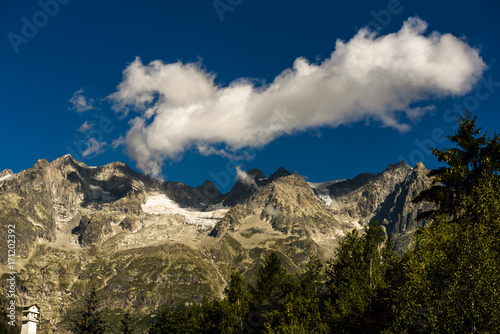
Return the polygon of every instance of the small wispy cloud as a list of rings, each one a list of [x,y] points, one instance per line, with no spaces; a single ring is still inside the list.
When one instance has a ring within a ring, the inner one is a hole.
[[[82,153],[82,157],[87,158],[92,158],[97,156],[105,152],[108,145],[106,142],[100,142],[95,138],[91,137],[87,142],[87,147]]]
[[[263,211],[268,215],[274,217],[278,217],[282,215],[283,214],[281,210],[277,208],[275,208],[270,204],[268,204],[264,209]]]
[[[120,136],[119,138],[114,139],[110,145],[110,147],[114,150],[116,150],[118,147],[123,146],[126,144],[126,141],[124,136]]]
[[[76,131],[81,132],[85,132],[91,130],[92,130],[95,125],[95,123],[86,121],[80,126],[80,128]]]
[[[209,145],[202,143],[197,143],[196,147],[199,153],[205,156],[213,155],[217,155],[234,161],[249,160],[253,158],[249,153],[245,151],[240,154],[237,154],[231,153],[226,150],[222,149],[218,149],[210,145]]]
[[[72,105],[69,109],[69,110],[73,110],[79,113],[82,113],[88,110],[92,110],[95,109],[94,104],[93,106],[94,101],[92,98],[88,98],[83,95],[84,91],[85,90],[81,89],[77,91],[76,91],[73,95],[69,101]]]
[[[246,172],[241,169],[241,166],[237,166],[236,169],[236,174],[237,172],[236,179],[240,181],[244,184],[252,188],[257,189],[258,187],[253,177],[249,176]]]
[[[419,107],[407,108],[405,111],[408,118],[410,120],[414,122],[418,122],[421,118],[422,117],[429,112],[436,110],[434,105],[429,105],[431,106]]]

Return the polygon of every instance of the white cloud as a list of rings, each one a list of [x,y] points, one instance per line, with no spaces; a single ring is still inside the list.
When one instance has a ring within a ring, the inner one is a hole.
[[[435,110],[435,106],[434,105],[430,105],[425,107],[420,107],[408,108],[405,110],[407,117],[412,121],[416,122],[420,120],[422,116],[423,116],[430,111],[434,111]]]
[[[274,217],[278,217],[282,215],[283,214],[281,210],[277,208],[275,208],[270,204],[268,204],[264,209],[263,211],[268,215]]]
[[[87,158],[92,158],[97,156],[105,152],[107,146],[107,142],[100,142],[96,139],[92,137],[87,142],[87,147],[82,153],[82,157]]]
[[[120,137],[113,140],[110,146],[113,150],[114,150],[121,146],[126,144],[126,140],[124,136],[120,136]]]
[[[432,33],[424,35],[427,23],[418,18],[409,18],[398,32],[380,36],[363,28],[348,42],[338,40],[331,56],[319,64],[312,64],[303,58],[297,58],[291,68],[284,71],[268,85],[257,87],[246,79],[237,79],[227,86],[219,86],[214,82],[215,76],[201,68],[201,64],[165,63],[156,60],[145,66],[138,57],[124,70],[124,77],[116,92],[109,96],[115,110],[125,115],[132,109],[140,114],[130,121],[130,128],[125,137],[128,154],[137,161],[139,169],[160,176],[164,160],[180,158],[185,150],[194,148],[205,154],[230,153],[245,147],[254,148],[264,146],[279,136],[322,126],[336,127],[342,124],[374,118],[384,126],[406,131],[410,126],[401,122],[401,114],[406,114],[411,121],[417,119],[433,107],[412,108],[411,104],[435,98],[463,95],[472,89],[486,67],[477,50],[451,34]],[[222,144],[225,151],[219,151]]]
[[[205,156],[212,155],[217,155],[234,161],[245,160],[250,160],[253,158],[249,153],[245,151],[240,154],[237,154],[231,153],[226,150],[222,149],[218,149],[210,145],[203,143],[197,143],[196,145],[196,149],[197,149],[199,153]]]
[[[83,94],[83,89],[80,89],[74,93],[72,97],[69,101],[72,105],[69,109],[74,110],[79,113],[83,113],[84,111],[91,110],[95,109],[94,105],[93,107],[94,100],[90,98],[86,98]]]
[[[236,174],[237,172],[236,179],[240,181],[244,184],[252,188],[257,189],[258,187],[253,177],[249,176],[246,172],[241,169],[241,166],[237,166],[236,169]]]
[[[77,131],[81,132],[85,132],[93,129],[94,125],[95,125],[94,123],[90,123],[86,121],[80,126],[80,127]]]

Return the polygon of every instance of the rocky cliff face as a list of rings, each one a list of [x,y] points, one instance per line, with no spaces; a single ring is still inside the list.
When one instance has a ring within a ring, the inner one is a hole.
[[[165,182],[136,172],[124,164],[116,162],[100,167],[89,167],[68,155],[51,162],[39,160],[34,167],[16,174],[9,170],[0,172],[0,233],[6,233],[7,224],[15,224],[17,239],[16,250],[20,257],[17,263],[19,294],[18,304],[41,302],[44,314],[43,333],[66,333],[68,318],[80,304],[82,297],[92,284],[96,285],[108,319],[114,321],[129,309],[140,318],[143,329],[161,309],[202,300],[204,296],[221,297],[232,266],[238,268],[249,281],[272,250],[280,252],[289,270],[296,271],[315,253],[324,259],[334,256],[335,247],[342,236],[354,228],[361,228],[372,219],[378,220],[388,234],[397,235],[400,250],[404,249],[406,237],[420,224],[415,221],[416,214],[427,207],[411,203],[411,199],[429,184],[425,176],[428,171],[421,164],[413,169],[403,163],[392,165],[384,172],[377,174],[363,174],[351,180],[333,181],[316,184],[306,182],[302,176],[281,168],[267,178],[258,168],[247,172],[248,179],[238,181],[229,193],[223,195],[210,180],[195,188],[176,182]],[[7,252],[1,252],[2,272],[7,272],[5,257]],[[6,242],[1,240],[2,249],[6,249]]]
[[[322,244],[327,249],[332,250],[341,236],[355,226],[348,222],[340,223],[332,211],[328,209],[307,183],[302,176],[296,173],[291,174],[283,169],[278,171],[283,176],[271,177],[269,182],[264,183],[253,192],[245,201],[235,205],[227,213],[217,224],[209,235],[220,238],[228,234],[238,239],[236,235],[246,237],[250,243],[256,234],[262,234],[258,239],[262,239],[266,236],[277,236],[299,240],[307,240],[313,242],[316,248],[323,250]]]
[[[432,207],[426,203],[419,204],[413,203],[412,199],[421,191],[430,187],[430,180],[426,177],[429,172],[420,162],[413,169],[404,162],[393,165],[389,165],[385,171],[377,174],[366,173],[359,175],[353,179],[329,182],[313,185],[318,196],[323,199],[325,203],[341,222],[364,226],[371,220],[378,221],[389,236],[393,235],[395,239],[396,249],[399,253],[404,252],[408,244],[410,234],[425,223],[416,221],[416,216],[423,210],[428,210]]]

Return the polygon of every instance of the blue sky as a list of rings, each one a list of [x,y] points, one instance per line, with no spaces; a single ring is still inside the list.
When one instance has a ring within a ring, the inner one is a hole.
[[[429,168],[437,167],[437,161],[428,153],[427,146],[450,146],[442,137],[453,132],[455,112],[467,106],[479,116],[479,124],[491,133],[499,131],[500,79],[498,38],[500,5],[499,1],[426,1],[422,0],[358,1],[277,1],[245,0],[127,1],[30,0],[22,2],[5,1],[0,4],[0,74],[1,144],[0,169],[9,168],[16,172],[31,167],[40,157],[50,161],[68,153],[91,166],[119,160],[136,169],[195,186],[210,178],[225,192],[235,180],[237,164],[244,170],[260,168],[268,175],[281,166],[304,175],[314,182],[353,177],[361,172],[378,172],[403,159],[412,165],[421,160]]]

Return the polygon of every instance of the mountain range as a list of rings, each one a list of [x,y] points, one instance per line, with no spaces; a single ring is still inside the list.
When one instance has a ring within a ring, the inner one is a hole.
[[[129,309],[139,321],[139,327],[145,329],[162,310],[201,301],[204,297],[221,298],[232,268],[239,270],[248,281],[252,281],[268,254],[276,250],[287,270],[294,272],[300,270],[313,254],[324,260],[334,257],[337,244],[345,234],[354,229],[361,229],[372,220],[378,221],[386,234],[395,237],[395,251],[401,254],[407,249],[412,233],[424,223],[416,221],[416,214],[431,207],[426,204],[416,204],[411,201],[420,191],[429,187],[428,170],[420,162],[413,168],[402,162],[392,165],[382,172],[361,174],[352,179],[312,183],[296,172],[292,173],[282,167],[268,177],[259,169],[251,169],[240,177],[228,193],[222,194],[211,180],[198,187],[191,187],[180,182],[164,181],[135,171],[125,164],[117,162],[98,167],[90,167],[68,155],[49,162],[41,158],[33,167],[15,174],[9,169],[0,172],[0,233],[6,236],[8,224],[15,225],[16,241],[16,265],[18,285],[18,306],[35,302],[42,307],[41,333],[68,333],[68,322],[93,284],[96,288],[108,321],[116,321]],[[0,254],[2,273],[7,273],[7,250]],[[1,238],[2,249],[7,249],[7,239]]]

